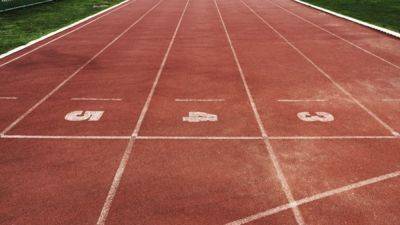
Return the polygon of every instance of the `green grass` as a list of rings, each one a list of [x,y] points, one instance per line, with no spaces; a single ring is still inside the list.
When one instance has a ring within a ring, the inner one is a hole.
[[[303,0],[303,1],[325,8],[348,16],[367,22],[398,32],[400,31],[400,0]]]
[[[14,48],[25,44],[31,41],[58,29],[95,13],[123,1],[124,0],[58,0],[56,1],[26,8],[0,13],[0,54],[4,53]]]

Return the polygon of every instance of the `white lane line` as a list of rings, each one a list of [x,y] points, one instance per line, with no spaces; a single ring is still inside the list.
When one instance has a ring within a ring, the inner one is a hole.
[[[10,139],[98,139],[102,140],[102,139],[106,140],[115,139],[130,139],[130,136],[74,136],[68,135],[70,136],[60,135],[0,135],[1,138]]]
[[[284,175],[278,160],[272,147],[268,139],[268,137],[261,119],[259,114],[255,103],[249,88],[242,68],[238,58],[225,23],[222,16],[218,5],[216,1],[217,0],[213,0],[215,5],[223,28],[225,32],[226,36],[228,42],[235,61],[247,95],[257,122],[266,147],[266,149],[270,157],[274,167],[277,176],[280,182],[283,192],[284,192],[289,203],[294,203],[294,198],[286,179]],[[296,220],[299,225],[305,224],[303,217],[300,211],[297,207],[292,207],[293,212]]]
[[[341,139],[396,139],[400,138],[400,137],[396,136],[270,136],[269,139],[272,140],[318,140]]]
[[[136,139],[147,140],[260,140],[265,139],[261,136],[134,136]],[[0,135],[0,137],[10,139],[129,139],[133,136],[99,136],[88,135],[84,136],[76,135]],[[400,137],[392,136],[268,136],[269,140],[328,140],[365,139],[397,139]]]
[[[122,99],[118,98],[71,98],[71,100],[76,101],[122,101]]]
[[[0,100],[16,100],[19,98],[17,97],[10,97],[2,96],[4,97],[0,97]]]
[[[24,113],[20,116],[11,124],[3,130],[0,134],[5,134],[34,110],[49,98],[62,87],[70,80],[95,59],[107,49],[124,35],[133,27],[138,23],[147,15],[160,4],[163,0],[160,0],[158,3],[147,11],[127,28],[97,53],[87,61],[72,74],[45,96],[38,102],[30,108]]]
[[[292,208],[292,206],[297,206],[296,204],[290,205],[292,204],[285,204],[280,206],[252,215],[241,219],[235,220],[237,221],[230,222],[224,225],[240,225],[248,223],[265,217],[287,210]]]
[[[385,59],[371,52],[352,42],[346,39],[341,36],[334,33],[314,23],[287,9],[271,1],[268,2],[270,2],[278,7],[282,9],[288,13],[316,27],[343,41],[364,52],[394,67],[398,69],[400,69],[400,66]],[[302,3],[299,1],[298,1],[298,2]]]
[[[258,18],[266,25],[272,30],[283,40],[292,48],[299,54],[315,68],[324,76],[343,93],[346,95],[355,103],[366,112],[379,123],[394,136],[399,136],[400,134],[385,122],[382,120],[374,113],[365,106],[358,100],[349,92],[345,89],[338,83],[328,74],[313,61],[307,56],[284,36],[270,24],[262,17],[251,8],[251,7],[241,0],[242,4],[244,5]]]
[[[400,102],[400,99],[382,99],[383,102]]]
[[[390,173],[365,180],[354,183],[338,188],[334,189],[324,192],[308,197],[298,200],[293,204],[285,204],[265,211],[252,215],[251,216],[234,221],[225,225],[238,225],[245,224],[258,219],[275,214],[293,207],[295,207],[322,199],[332,196],[336,195],[352,190],[357,189],[362,187],[380,182],[400,176],[400,171],[397,171]]]
[[[324,99],[280,99],[276,101],[281,102],[325,102],[329,100]]]
[[[138,136],[137,139],[152,140],[259,140],[263,139],[263,137],[249,136]]]
[[[115,175],[111,186],[109,191],[97,222],[97,225],[104,225],[106,221],[113,200],[115,196],[119,186],[122,177],[130,156],[133,150],[133,146],[136,139],[140,130],[144,117],[147,112],[152,98],[161,75],[163,71],[171,49],[175,41],[178,32],[182,22],[184,16],[189,4],[190,0],[187,0],[186,4],[181,14],[178,22],[170,42],[164,56],[161,64],[158,71],[152,87],[144,105],[135,128],[131,136],[129,143],[124,152],[123,158],[121,160],[117,171]]]
[[[225,99],[175,99],[176,102],[220,102],[225,101]]]
[[[131,3],[137,1],[135,0],[130,1],[132,2],[126,3],[130,0],[126,0],[114,6],[99,12],[67,26],[43,36],[24,45],[16,48],[5,53],[0,55],[0,59],[1,59],[14,53],[22,50],[39,42],[66,30],[72,27],[76,26],[93,18],[101,14],[104,14],[100,16],[87,23],[72,30],[39,46],[29,51],[2,64],[0,64],[0,68],[27,55],[43,47],[64,37],[74,32],[79,30],[96,21],[114,12],[131,4]]]

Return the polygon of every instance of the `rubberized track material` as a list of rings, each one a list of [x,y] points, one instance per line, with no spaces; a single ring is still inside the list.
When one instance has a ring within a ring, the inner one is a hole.
[[[0,60],[0,224],[265,224],[400,224],[400,137],[400,40],[287,0],[135,0],[127,3]]]

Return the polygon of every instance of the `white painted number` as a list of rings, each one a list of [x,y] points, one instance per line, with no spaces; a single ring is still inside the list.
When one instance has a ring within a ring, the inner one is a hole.
[[[297,115],[299,119],[300,119],[307,122],[313,122],[317,121],[322,122],[330,122],[334,120],[334,116],[332,114],[325,112],[318,112],[314,113],[317,115],[312,115],[308,112],[299,112]]]
[[[213,114],[210,114],[202,112],[189,112],[189,116],[188,117],[184,117],[182,118],[184,122],[205,122],[209,121],[213,122],[218,121],[218,116]]]
[[[104,112],[105,111],[74,111],[69,113],[65,116],[65,120],[70,121],[96,121],[100,120]]]

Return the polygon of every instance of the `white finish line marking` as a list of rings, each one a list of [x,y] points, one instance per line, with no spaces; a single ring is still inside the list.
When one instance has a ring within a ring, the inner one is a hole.
[[[0,95],[0,100],[16,100],[19,98],[17,97],[1,97]]]
[[[244,224],[278,213],[282,211],[308,203],[325,198],[345,192],[355,189],[359,188],[393,178],[400,176],[400,171],[396,171],[391,173],[372,178],[354,183],[338,188],[334,189],[324,192],[308,197],[301,199],[289,204],[285,204],[265,211],[252,215],[251,216],[234,221],[225,225],[239,225]]]
[[[281,102],[325,102],[329,100],[324,99],[280,99],[276,101]]]
[[[71,100],[76,101],[122,101],[122,99],[118,98],[71,98]]]
[[[81,139],[94,140],[92,139],[101,140],[109,140],[118,139],[116,140],[125,139],[130,139],[130,136],[75,136],[55,135],[0,135],[1,138],[10,139],[67,139]]]
[[[395,139],[400,138],[399,136],[272,136],[268,138],[271,140],[327,140],[336,139],[340,140],[351,139]]]
[[[249,136],[138,136],[137,139],[148,140],[262,140],[263,138],[264,137],[259,137],[253,136],[255,137]]]
[[[137,139],[146,140],[260,140],[265,139],[261,136],[133,136]],[[364,139],[396,139],[400,137],[396,136],[269,136],[268,139],[273,140],[331,140]],[[0,135],[0,138],[15,139],[106,139],[130,139],[131,136],[90,136],[68,135]]]
[[[225,99],[175,99],[176,102],[221,102],[225,101]]]

